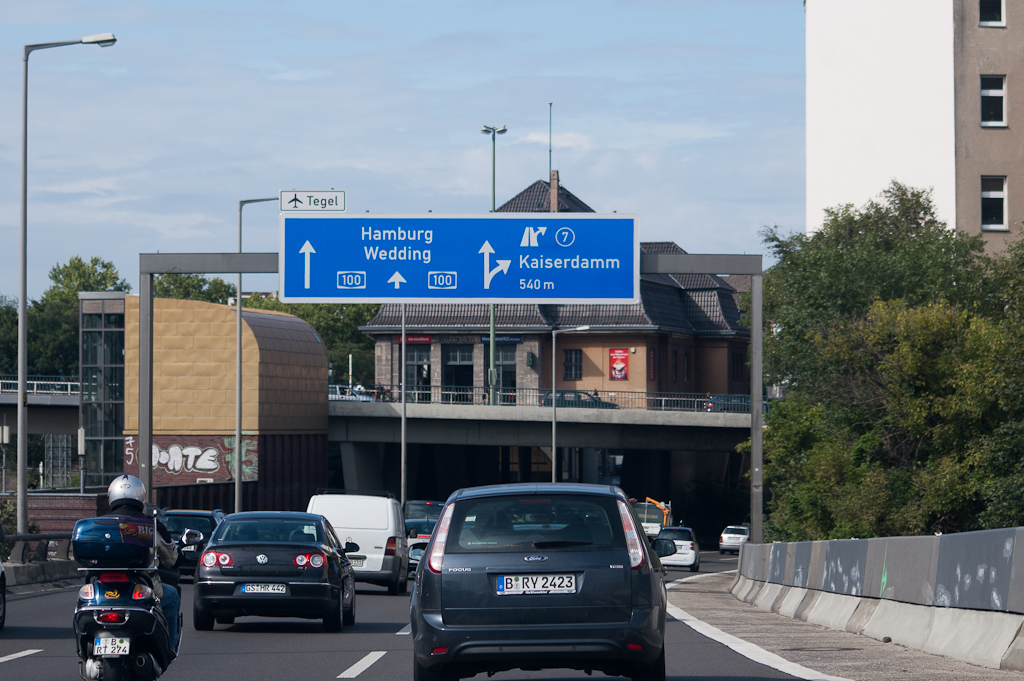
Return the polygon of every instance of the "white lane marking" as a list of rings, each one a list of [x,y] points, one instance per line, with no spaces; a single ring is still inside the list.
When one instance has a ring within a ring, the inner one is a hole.
[[[411,623],[407,625],[404,628],[397,632],[396,631],[396,635],[410,635],[411,633]]]
[[[690,581],[720,574],[729,574],[737,572],[737,569],[725,571],[717,573],[703,573],[676,580],[668,584],[667,588],[671,589],[672,588],[683,584]]]
[[[726,646],[753,661],[806,681],[851,681],[842,677],[830,676],[802,666],[761,648],[752,643],[726,633],[702,621],[695,618],[676,606],[669,604],[667,609],[669,614],[674,618],[690,627],[699,633]]]
[[[387,651],[374,651],[369,653],[358,662],[345,671],[336,678],[342,679],[355,678],[365,671],[377,661],[385,655]]]
[[[38,653],[43,652],[42,649],[28,649],[14,654],[3,657],[0,657],[0,663],[6,662],[23,657]]]

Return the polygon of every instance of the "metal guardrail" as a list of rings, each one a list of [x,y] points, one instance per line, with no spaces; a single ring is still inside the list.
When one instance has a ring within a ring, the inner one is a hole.
[[[660,393],[623,391],[558,389],[556,400],[556,407],[607,409],[736,413],[750,413],[750,395],[694,393]],[[406,403],[485,405],[490,403],[490,389],[485,387],[445,386],[421,386],[407,389]],[[357,394],[345,386],[329,386],[330,401],[364,401],[399,402],[401,386],[396,385],[375,385]],[[544,389],[499,389],[495,390],[497,406],[551,406],[551,391]]]
[[[612,409],[637,409],[663,411],[750,413],[750,396],[742,394],[683,393],[558,389],[557,407]],[[408,403],[422,403],[484,405],[489,404],[491,390],[485,387],[449,386],[419,386],[407,390]],[[400,385],[377,385],[359,392],[342,385],[329,385],[327,398],[331,401],[371,401],[400,402]],[[63,377],[35,376],[28,378],[27,389],[28,394],[76,396],[81,394],[81,382]],[[497,404],[501,406],[551,406],[550,390],[521,388],[511,389],[498,388],[496,392]],[[0,393],[17,393],[17,376],[0,375]]]
[[[27,380],[26,390],[28,394],[75,396],[80,395],[81,391],[80,381],[58,376],[29,376]],[[0,393],[18,393],[18,376],[6,375],[0,375]]]
[[[0,539],[0,544],[13,544],[10,556],[7,562],[17,564],[44,562],[48,560],[68,560],[72,533],[41,533],[39,534],[20,534],[8,535]]]

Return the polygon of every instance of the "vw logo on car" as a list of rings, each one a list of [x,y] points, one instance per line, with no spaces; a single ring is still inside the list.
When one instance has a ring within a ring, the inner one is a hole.
[[[267,564],[269,559],[267,555],[263,554],[259,554],[256,559],[259,564]]]

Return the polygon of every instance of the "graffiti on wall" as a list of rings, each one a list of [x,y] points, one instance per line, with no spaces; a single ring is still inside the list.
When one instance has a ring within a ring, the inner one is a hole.
[[[234,436],[157,436],[153,438],[152,454],[153,473],[170,477],[163,483],[177,484],[178,480],[185,483],[194,480],[224,482],[234,480]],[[242,481],[254,481],[258,479],[257,439],[243,437],[241,443]],[[133,436],[126,436],[124,442],[124,456],[125,470],[136,470],[139,463],[139,456],[137,438]]]

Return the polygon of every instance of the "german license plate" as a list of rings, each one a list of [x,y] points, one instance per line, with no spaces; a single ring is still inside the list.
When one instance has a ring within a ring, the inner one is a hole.
[[[126,638],[98,637],[94,639],[94,655],[107,657],[112,656],[120,656],[129,655],[130,639]]]
[[[355,568],[359,568],[363,567],[364,563],[364,559],[350,559],[350,561],[351,565]]]
[[[496,595],[570,594],[576,593],[576,576],[572,574],[547,574],[543,575],[528,575],[498,576],[496,582]]]
[[[243,584],[241,588],[241,592],[247,594],[268,594],[282,594],[286,593],[286,588],[284,584],[251,583],[249,584]]]
[[[192,552],[196,551],[196,545],[187,545],[182,548],[182,551],[187,552]]]

